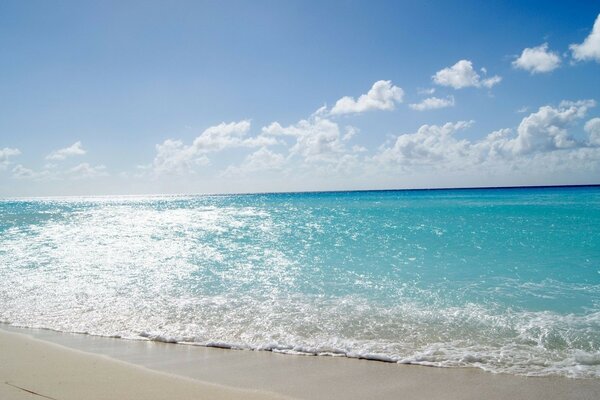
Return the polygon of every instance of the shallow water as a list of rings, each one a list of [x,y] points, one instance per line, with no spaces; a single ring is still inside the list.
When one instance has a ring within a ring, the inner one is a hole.
[[[163,196],[0,200],[0,320],[16,325],[103,335],[299,353],[338,355],[442,366],[475,366],[489,371],[531,375],[600,376],[600,187],[572,188],[312,193],[215,196]]]

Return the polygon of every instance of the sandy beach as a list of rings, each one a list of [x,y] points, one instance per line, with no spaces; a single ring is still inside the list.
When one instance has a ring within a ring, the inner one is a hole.
[[[59,400],[78,399],[100,400],[105,399],[266,399],[282,399],[283,397],[269,394],[229,388],[151,370],[95,354],[86,353],[30,337],[23,334],[0,331],[0,398],[4,400],[51,399]]]
[[[266,399],[362,399],[367,398],[390,399],[575,399],[596,399],[600,394],[600,380],[551,377],[536,378],[487,373],[473,368],[438,368],[403,365],[335,357],[316,357],[285,355],[268,352],[241,351],[141,341],[124,340],[29,329],[4,327],[0,332],[0,398],[5,399],[24,399],[47,398],[59,400],[74,399]]]

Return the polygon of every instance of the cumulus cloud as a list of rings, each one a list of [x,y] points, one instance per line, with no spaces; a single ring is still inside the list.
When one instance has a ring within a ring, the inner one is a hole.
[[[568,129],[573,124],[584,117],[588,110],[596,104],[593,100],[581,100],[576,102],[566,101],[561,102],[558,107],[546,106],[541,107],[535,112],[522,119],[516,131],[516,136],[512,134],[512,130],[505,129],[492,133],[472,146],[477,160],[497,159],[499,158],[510,159],[534,157],[538,154],[549,153],[554,151],[574,149],[586,147],[586,143],[577,140]]]
[[[560,162],[561,155],[573,161],[584,161],[590,165],[594,163],[594,157],[600,156],[597,140],[600,136],[600,117],[591,120],[584,126],[590,137],[588,142],[579,141],[567,129],[570,125],[584,117],[589,108],[594,106],[595,102],[591,100],[584,100],[575,102],[563,101],[558,107],[544,106],[522,120],[515,132],[511,129],[501,129],[491,133],[478,142],[457,138],[456,133],[471,126],[473,121],[462,121],[440,125],[423,125],[416,132],[399,135],[391,145],[382,147],[372,160],[381,165],[398,165],[404,167],[426,166],[430,168],[451,168],[456,170],[465,169],[481,164],[516,165],[526,165],[532,160],[538,160],[541,166],[542,160]],[[600,158],[596,158],[596,164],[600,163]]]
[[[50,179],[57,180],[69,180],[93,178],[103,176],[109,176],[104,165],[93,166],[88,163],[83,163],[65,170],[60,170],[56,169],[56,165],[47,166],[46,168],[37,171],[26,167],[20,164],[16,165],[12,170],[12,178],[24,180]]]
[[[335,162],[338,156],[344,153],[346,149],[344,142],[350,139],[356,131],[353,127],[347,127],[345,134],[340,131],[338,124],[328,119],[316,116],[314,116],[308,119],[299,121],[298,123],[284,127],[277,122],[273,122],[269,126],[263,127],[261,135],[267,137],[291,137],[295,139],[295,144],[289,149],[290,155],[298,155],[308,162]]]
[[[93,166],[88,163],[82,163],[68,170],[67,171],[67,176],[74,179],[79,179],[92,178],[102,176],[107,176],[106,167],[102,165]]]
[[[228,148],[243,147],[257,147],[275,144],[277,140],[265,136],[247,137],[251,125],[249,121],[244,121],[225,123],[210,127],[204,131],[189,145],[184,144],[181,140],[166,139],[162,144],[155,145],[157,153],[153,163],[153,170],[158,173],[181,173],[193,171],[196,166],[209,164],[209,160],[207,154],[221,151]]]
[[[472,125],[473,121],[460,121],[455,123],[447,123],[443,125],[422,125],[415,133],[403,134],[398,136],[392,146],[383,148],[375,157],[377,161],[385,163],[396,163],[404,165],[425,165],[439,163],[443,161],[453,161],[457,158],[465,156],[468,151],[469,143],[465,140],[458,140],[453,136],[457,131],[465,129]]]
[[[0,170],[5,169],[10,163],[10,158],[21,154],[20,150],[15,148],[3,148],[1,149],[0,150]]]
[[[80,141],[77,141],[71,146],[54,151],[45,157],[48,160],[60,161],[72,156],[82,155],[86,155],[86,150],[84,150]]]
[[[20,164],[17,164],[12,170],[12,177],[16,179],[34,179],[41,178],[47,176],[50,174],[46,171],[37,172],[31,169],[27,168]]]
[[[453,95],[446,98],[431,97],[425,99],[419,103],[409,104],[409,107],[414,110],[421,111],[450,107],[454,106],[455,102]]]
[[[530,48],[525,48],[519,57],[512,62],[513,67],[528,71],[532,74],[549,72],[559,67],[561,59],[558,53],[550,51],[547,43],[543,43],[542,45]]]
[[[538,111],[529,115],[522,120],[517,130],[518,134],[517,138],[510,143],[513,153],[522,154],[538,151],[546,151],[573,147],[578,144],[576,140],[573,136],[569,134],[567,127],[575,121],[584,117],[589,108],[594,107],[596,103],[592,100],[582,100],[577,102],[564,101],[557,107],[546,106],[540,107]]]
[[[588,120],[583,129],[588,133],[589,137],[589,141],[590,145],[595,146],[600,146],[600,118],[595,118]]]
[[[596,19],[591,32],[584,40],[581,44],[571,44],[569,47],[572,53],[573,60],[581,61],[594,60],[600,63],[600,13]]]
[[[487,78],[482,78],[479,73],[476,72],[471,61],[462,59],[452,66],[442,69],[432,76],[434,82],[439,85],[452,87],[455,89],[459,89],[469,87],[483,87],[490,88],[499,83],[503,79],[497,75]],[[483,75],[487,74],[485,68],[482,68]]]
[[[253,153],[249,154],[239,166],[231,166],[226,169],[223,175],[228,176],[243,176],[253,172],[262,171],[279,170],[284,166],[286,159],[283,155],[272,151],[265,147],[262,147]]]
[[[348,96],[343,97],[338,100],[330,112],[333,115],[337,115],[353,113],[360,113],[371,110],[393,110],[396,103],[401,103],[405,92],[399,87],[393,85],[391,81],[380,80],[374,83],[372,87],[367,94],[361,95],[358,99]]]
[[[183,173],[191,171],[197,166],[209,164],[209,160],[207,156],[199,152],[192,146],[185,145],[181,140],[166,139],[162,144],[156,144],[156,155],[153,162],[154,171],[158,173]]]

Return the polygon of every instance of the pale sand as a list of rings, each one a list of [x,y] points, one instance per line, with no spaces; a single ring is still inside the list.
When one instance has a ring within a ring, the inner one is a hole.
[[[532,378],[488,373],[472,368],[437,368],[402,365],[337,357],[294,356],[263,352],[226,350],[193,346],[103,338],[84,335],[63,334],[49,331],[8,328],[11,332],[25,332],[45,341],[37,341],[19,335],[0,333],[0,376],[3,383],[10,376],[27,389],[57,390],[62,397],[51,396],[58,400],[109,398],[117,399],[234,398],[274,398],[274,393],[299,399],[528,399],[534,400],[571,399],[600,399],[600,379],[578,380],[558,377]],[[10,394],[24,396],[5,384],[0,391],[0,399],[34,399],[39,397],[6,397]],[[97,396],[109,390],[133,391],[128,395]],[[44,342],[49,341],[96,354],[85,354]],[[167,372],[192,379],[185,380],[149,371],[149,369]],[[139,368],[98,355],[99,354],[148,368]],[[14,366],[10,364],[15,357],[23,358]],[[140,394],[144,392],[153,392],[153,396]],[[214,386],[203,382],[210,382],[220,386]],[[53,354],[41,358],[47,352]]]
[[[0,400],[19,400],[52,399],[59,400],[142,399],[146,400],[157,399],[249,399],[282,399],[283,397],[269,394],[246,391],[218,386],[154,371],[97,355],[85,353],[23,335],[0,330]]]

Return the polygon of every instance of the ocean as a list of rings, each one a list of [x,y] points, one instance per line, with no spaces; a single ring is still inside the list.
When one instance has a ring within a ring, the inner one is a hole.
[[[401,363],[451,367],[475,367],[492,372],[534,376],[561,375],[576,378],[600,378],[600,187],[562,187],[552,188],[479,189],[220,195],[0,199],[0,321],[10,325],[104,336],[311,355],[354,357]]]

